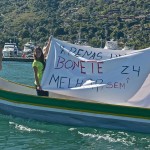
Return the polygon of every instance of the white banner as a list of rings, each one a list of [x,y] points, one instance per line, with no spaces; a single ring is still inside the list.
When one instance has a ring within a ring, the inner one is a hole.
[[[102,49],[94,48],[86,46],[81,46],[72,44],[52,38],[51,45],[45,69],[42,80],[42,89],[47,90],[57,93],[78,98],[97,101],[100,102],[104,102],[116,104],[121,103],[128,101],[131,97],[135,95],[142,85],[147,77],[150,71],[150,66],[149,68],[150,60],[149,58],[150,54],[150,49],[148,49],[137,51],[106,50]]]

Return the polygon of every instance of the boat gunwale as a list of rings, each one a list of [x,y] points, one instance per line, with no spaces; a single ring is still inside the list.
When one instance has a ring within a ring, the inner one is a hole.
[[[133,118],[146,119],[150,120],[150,109],[148,108],[135,107],[129,106],[117,105],[100,103],[83,101],[75,100],[63,99],[59,98],[43,97],[33,95],[29,95],[21,93],[18,93],[10,91],[5,90],[0,88],[0,99],[6,101],[12,102],[20,104],[26,104],[34,106],[39,106],[43,107],[60,109],[67,110],[77,111],[91,113],[98,114],[102,114],[118,116],[127,117]]]

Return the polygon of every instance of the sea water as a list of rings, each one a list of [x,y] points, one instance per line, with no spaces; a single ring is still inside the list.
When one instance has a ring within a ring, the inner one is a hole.
[[[0,113],[0,150],[26,150],[24,149],[31,150],[146,150],[144,149],[150,150],[150,134],[144,134],[140,133],[130,132],[119,130],[102,129],[96,128],[79,127],[71,126],[66,126],[53,124],[24,119],[6,115]],[[32,63],[22,62],[15,62],[3,61],[3,69],[0,73],[0,77],[19,83],[28,85],[33,86],[34,78],[32,67]]]

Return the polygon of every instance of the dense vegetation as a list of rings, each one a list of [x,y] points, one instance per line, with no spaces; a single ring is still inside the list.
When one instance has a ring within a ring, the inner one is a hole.
[[[120,44],[122,43],[126,43],[130,45],[134,45],[136,49],[150,47],[150,0],[0,0],[0,32],[1,30],[0,39],[0,47],[3,47],[4,43],[9,42],[10,38],[12,42],[16,42],[21,48],[25,42],[31,40],[39,44],[43,45],[51,34],[55,37],[61,39],[69,41],[73,43],[77,40],[79,36],[79,31],[81,34],[81,38],[87,40],[89,45],[96,47],[100,47],[101,43],[104,45],[105,40],[112,39],[118,40]]]

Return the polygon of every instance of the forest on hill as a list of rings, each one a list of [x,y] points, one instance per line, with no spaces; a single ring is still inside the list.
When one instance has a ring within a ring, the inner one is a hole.
[[[56,38],[68,41],[72,43],[76,42],[76,40],[80,38],[86,40],[90,46],[97,47],[104,46],[106,40],[114,39],[118,41],[121,46],[124,46],[124,44],[131,45],[135,46],[135,49],[139,49],[143,48],[150,47],[150,0],[1,0],[0,3],[0,47],[2,48],[5,42],[16,42],[21,49],[27,41],[31,40],[37,44],[43,46],[46,41],[51,34]]]

